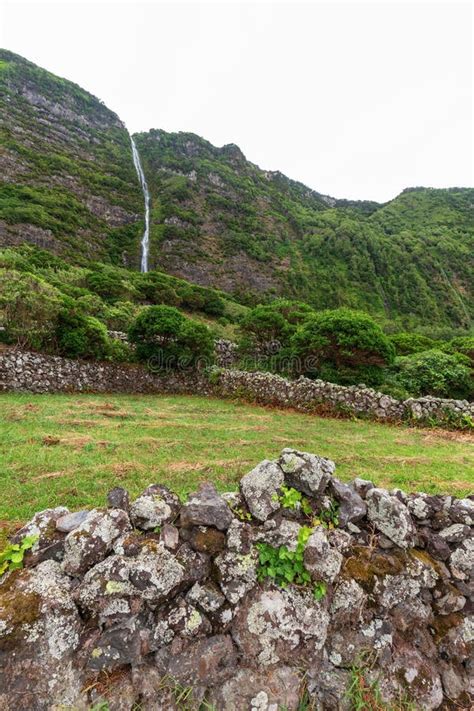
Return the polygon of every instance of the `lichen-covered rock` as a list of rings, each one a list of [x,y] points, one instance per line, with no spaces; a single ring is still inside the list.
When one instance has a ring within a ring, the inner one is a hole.
[[[306,544],[304,552],[304,565],[315,581],[323,581],[332,583],[340,571],[343,560],[343,555],[336,549],[331,547],[324,530],[321,526],[318,526],[311,535]]]
[[[145,530],[152,530],[168,522],[172,522],[178,515],[180,508],[180,503],[179,498],[166,487],[159,485],[151,485],[130,505],[130,519],[135,527]]]
[[[394,699],[404,695],[413,700],[418,707],[427,711],[432,711],[439,708],[443,702],[443,690],[440,676],[431,660],[424,658],[419,651],[407,645],[400,644],[394,656],[391,669],[391,674],[395,690]]]
[[[450,568],[453,576],[464,581],[469,578],[474,579],[474,537],[471,537],[462,542],[462,543],[452,554],[450,558]]]
[[[238,610],[232,625],[232,636],[248,663],[266,666],[289,662],[298,657],[314,658],[316,653],[324,647],[329,621],[329,615],[322,603],[315,600],[309,591],[300,592],[289,589],[257,589],[247,596]]]
[[[247,554],[243,554],[227,551],[220,554],[214,561],[217,572],[219,584],[227,600],[234,605],[238,603],[255,585],[257,581],[257,552],[254,550]]]
[[[162,676],[167,675],[182,685],[196,688],[209,686],[209,684],[218,685],[234,673],[237,662],[237,654],[230,635],[216,635],[211,637],[195,640],[185,645],[172,643],[170,647],[164,647],[155,654],[155,663]]]
[[[263,522],[267,520],[269,516],[280,508],[280,504],[278,500],[278,491],[284,482],[284,478],[283,471],[275,461],[264,460],[248,473],[240,480],[241,491],[247,505],[252,515],[258,520]]]
[[[256,532],[253,537],[255,541],[264,542],[276,548],[283,546],[287,547],[291,551],[295,551],[298,543],[298,537],[302,526],[295,521],[283,519],[278,523],[273,520],[267,521],[266,524],[274,524],[272,527],[264,525],[261,529]]]
[[[338,585],[335,590],[330,609],[331,618],[337,623],[346,622],[350,620],[359,620],[367,601],[367,596],[362,587],[354,580],[351,579],[349,580],[342,580]]]
[[[445,541],[452,543],[458,543],[463,541],[469,536],[470,532],[470,527],[464,524],[458,524],[453,524],[450,526],[439,531],[439,536]]]
[[[155,624],[152,635],[152,648],[156,650],[168,644],[176,637],[187,639],[212,634],[212,625],[204,613],[196,608],[189,600],[179,597],[166,605],[159,608],[156,613],[154,622]]]
[[[330,488],[335,498],[339,504],[338,518],[340,526],[344,527],[349,523],[356,523],[365,517],[367,513],[367,507],[364,501],[354,488],[341,482],[337,478],[332,478],[330,482]]]
[[[143,607],[143,602],[141,591],[136,588],[130,580],[130,560],[124,556],[116,555],[111,555],[96,565],[87,572],[80,584],[74,591],[74,598],[82,612],[89,618],[96,620],[100,626],[110,626],[124,621],[129,617],[137,614]]]
[[[195,605],[206,613],[215,613],[224,605],[225,597],[213,582],[209,582],[202,584],[196,582],[186,595],[186,599],[190,602]]]
[[[38,536],[37,540],[26,556],[26,564],[32,566],[49,559],[58,560],[62,559],[64,548],[64,536],[56,531],[56,521],[70,512],[66,507],[59,506],[53,509],[47,509],[37,513],[34,516],[30,521],[12,536],[12,543],[20,543],[23,538],[27,536]]]
[[[209,693],[209,703],[212,708],[228,711],[276,711],[283,709],[290,711],[297,711],[300,707],[302,682],[297,670],[286,666],[281,666],[264,672],[257,671],[250,668],[241,668],[229,679]]]
[[[413,523],[409,512],[406,506],[394,496],[390,496],[384,489],[373,488],[367,494],[366,500],[368,509],[367,513],[369,521],[380,531],[397,545],[402,548],[407,548],[413,545],[414,531]]]
[[[108,492],[107,499],[107,506],[110,508],[116,508],[121,509],[128,512],[130,505],[129,494],[124,488],[120,487],[115,487],[110,491]]]
[[[351,682],[351,677],[349,672],[345,670],[336,668],[331,664],[326,662],[315,670],[310,670],[308,678],[308,689],[310,694],[311,702],[316,704],[315,708],[322,711],[352,711],[353,707],[352,703],[349,697],[349,690]]]
[[[2,708],[13,711],[22,708],[34,711],[48,709],[54,704],[70,706],[79,695],[83,681],[82,673],[73,666],[74,657],[80,643],[81,621],[71,594],[71,581],[61,570],[60,565],[54,560],[45,560],[34,568],[10,573],[0,586],[0,697],[4,695],[5,702]]]
[[[165,547],[166,548],[172,551],[176,551],[179,545],[179,532],[178,528],[170,524],[165,523],[161,528],[160,535],[160,539]]]
[[[233,517],[229,507],[218,493],[213,485],[209,483],[203,483],[197,493],[191,494],[188,501],[181,509],[181,525],[185,527],[198,526],[207,526],[214,527],[221,531],[227,530],[231,523]]]
[[[74,576],[84,573],[94,565],[104,559],[107,554],[111,551],[115,540],[131,529],[128,516],[124,511],[117,509],[103,512],[92,510],[86,519],[66,537],[64,545],[64,556],[62,564],[63,570],[68,574]]]
[[[150,631],[146,625],[146,621],[136,616],[128,616],[121,624],[105,630],[95,642],[90,652],[87,662],[88,669],[99,671],[103,669],[112,670],[125,665],[134,665],[140,663],[143,653],[150,645]]]
[[[449,516],[454,523],[459,523],[470,526],[474,526],[474,501],[467,498],[465,499],[458,499],[453,502],[449,510]]]
[[[332,475],[334,474],[336,466],[331,460],[312,454],[295,450],[286,447],[282,452],[278,461],[281,468],[283,470],[286,484],[309,496],[317,497],[323,493]]]
[[[170,552],[160,545],[151,547],[144,546],[139,556],[129,559],[129,578],[131,582],[141,593],[142,598],[152,607],[164,601],[167,597],[180,589],[181,584],[185,581],[186,575],[183,565]]]
[[[69,533],[79,527],[88,517],[90,512],[87,510],[82,510],[71,513],[66,513],[56,520],[56,529],[62,533]]]
[[[176,558],[181,565],[184,571],[183,585],[187,587],[198,581],[202,580],[208,577],[210,573],[210,557],[205,553],[193,550],[188,543],[183,543],[178,549],[176,553]]]

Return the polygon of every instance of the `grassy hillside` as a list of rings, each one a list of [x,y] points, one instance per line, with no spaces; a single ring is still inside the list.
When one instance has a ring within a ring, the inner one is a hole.
[[[143,199],[133,164],[129,134],[120,119],[99,100],[73,83],[57,77],[7,50],[0,50],[0,245],[14,245],[28,242],[53,251],[76,263],[98,258],[136,266],[139,262],[139,244],[143,226]]]
[[[314,416],[200,397],[163,396],[29,395],[0,395],[0,465],[2,490],[0,520],[25,520],[37,510],[61,504],[77,509],[85,505],[101,505],[108,490],[114,486],[124,486],[135,496],[150,482],[163,482],[182,494],[195,490],[200,480],[212,480],[223,490],[234,489],[240,477],[262,459],[275,457],[285,445],[331,457],[336,461],[339,476],[346,481],[360,475],[384,486],[461,495],[473,490],[474,462],[471,434],[412,429],[362,421],[322,419]]]
[[[165,270],[202,284],[213,284],[250,302],[278,294],[300,298],[317,308],[331,308],[344,305],[369,311],[380,319],[394,321],[407,328],[426,323],[467,328],[474,312],[472,285],[474,281],[471,256],[474,249],[474,189],[433,190],[420,188],[406,191],[387,204],[338,200],[319,194],[277,172],[265,172],[247,160],[236,145],[217,148],[195,135],[186,133],[169,134],[159,129],[135,136],[153,196],[151,261]]]

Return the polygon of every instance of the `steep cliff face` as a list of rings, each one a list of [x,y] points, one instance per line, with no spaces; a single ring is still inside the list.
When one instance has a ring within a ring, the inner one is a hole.
[[[278,172],[264,171],[248,161],[236,145],[217,148],[194,134],[153,131],[135,136],[152,194],[151,264],[201,284],[217,286],[250,302],[277,294],[301,298],[320,308],[344,305],[364,309],[384,319],[397,320],[409,327],[430,319],[433,324],[468,326],[473,314],[472,272],[469,257],[474,247],[474,189],[437,190],[424,188],[405,191],[391,202],[381,206],[375,202],[338,200],[316,192]]]
[[[29,242],[77,261],[96,259],[109,260],[135,266],[139,263],[139,244],[142,227],[142,196],[133,165],[130,141],[126,128],[119,118],[96,98],[71,82],[64,80],[5,50],[0,50],[0,244],[12,245]]]

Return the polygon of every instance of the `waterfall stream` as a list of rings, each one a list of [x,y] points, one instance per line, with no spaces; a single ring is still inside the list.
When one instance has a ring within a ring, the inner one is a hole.
[[[141,242],[141,246],[142,250],[141,255],[141,272],[148,272],[149,237],[150,211],[150,197],[146,180],[145,178],[138,151],[132,136],[130,136],[132,148],[133,160],[136,171],[140,182],[144,197],[145,209],[145,228]]]

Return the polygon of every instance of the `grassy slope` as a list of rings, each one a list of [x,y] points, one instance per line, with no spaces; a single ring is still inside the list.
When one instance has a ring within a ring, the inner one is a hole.
[[[420,430],[359,421],[324,419],[302,414],[198,397],[63,395],[40,396],[4,394],[0,398],[0,470],[1,482],[0,519],[10,523],[27,519],[37,510],[61,504],[77,509],[83,506],[103,505],[106,491],[117,485],[124,486],[135,496],[150,482],[163,482],[182,494],[194,490],[199,481],[211,479],[223,490],[234,488],[240,477],[262,459],[276,457],[283,447],[292,446],[332,458],[336,461],[339,476],[346,480],[359,476],[371,479],[382,486],[463,495],[474,489],[474,452],[472,436],[438,431]]]
[[[211,284],[251,299],[256,295],[281,293],[303,299],[317,308],[330,308],[344,305],[369,311],[382,320],[398,321],[408,327],[425,324],[428,313],[431,325],[468,327],[473,315],[472,268],[468,259],[474,240],[473,189],[434,190],[420,189],[406,191],[385,205],[368,202],[352,202],[327,198],[279,173],[263,171],[248,161],[235,145],[217,148],[196,135],[153,130],[136,136],[152,194],[151,260],[171,272],[203,284]]]

